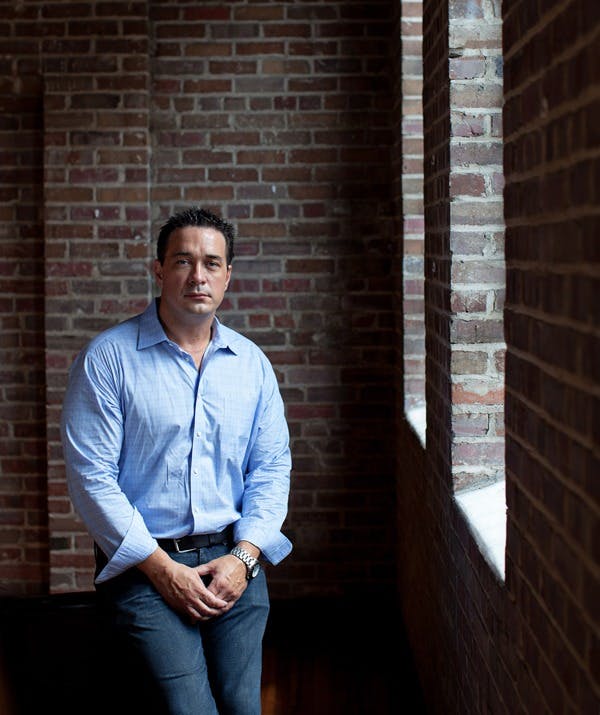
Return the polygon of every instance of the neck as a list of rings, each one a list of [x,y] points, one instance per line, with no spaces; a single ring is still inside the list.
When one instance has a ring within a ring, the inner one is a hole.
[[[212,323],[205,325],[195,326],[191,329],[181,325],[171,326],[162,320],[160,321],[167,336],[181,347],[187,349],[190,347],[202,345],[206,346],[210,340],[212,335]]]
[[[193,359],[196,366],[199,370],[204,354],[211,338],[211,333],[210,328],[206,334],[190,336],[172,333],[169,329],[165,327],[165,331],[169,339],[178,344],[180,348],[190,354]]]
[[[206,316],[206,319],[200,321],[196,320],[191,324],[182,323],[181,321],[174,323],[164,318],[159,309],[158,316],[167,337],[192,356],[197,367],[200,367],[203,355],[212,337],[212,332],[213,316]]]

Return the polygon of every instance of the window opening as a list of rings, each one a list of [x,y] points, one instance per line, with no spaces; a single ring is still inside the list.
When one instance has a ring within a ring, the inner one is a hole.
[[[503,322],[505,285],[502,144],[502,112],[503,92],[502,75],[501,22],[499,3],[449,4],[449,66],[451,129],[450,152],[450,203],[451,315],[450,320],[452,403],[452,471],[456,500],[466,517],[483,554],[503,578],[506,534],[506,506],[504,476],[504,368],[505,348]]]
[[[404,408],[406,417],[424,445],[426,438],[425,367],[424,268],[423,164],[423,116],[422,97],[423,75],[422,36],[422,2],[402,0],[402,41],[402,203],[403,229],[403,302]]]

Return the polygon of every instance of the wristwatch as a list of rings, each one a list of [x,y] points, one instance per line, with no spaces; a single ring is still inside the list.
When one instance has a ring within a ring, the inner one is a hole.
[[[239,546],[235,546],[230,552],[230,554],[235,556],[245,564],[246,568],[246,577],[248,581],[256,577],[260,571],[260,565],[258,559],[253,557],[248,551]]]

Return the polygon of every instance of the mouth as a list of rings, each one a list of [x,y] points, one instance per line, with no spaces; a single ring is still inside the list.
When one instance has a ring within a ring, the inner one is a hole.
[[[186,293],[185,296],[187,298],[200,300],[210,298],[210,295],[206,293],[190,292],[192,293]]]

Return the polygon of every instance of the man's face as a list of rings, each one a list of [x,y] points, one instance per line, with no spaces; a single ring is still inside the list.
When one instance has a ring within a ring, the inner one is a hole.
[[[193,227],[179,228],[170,235],[163,265],[155,259],[154,271],[157,284],[161,290],[160,315],[166,322],[196,322],[194,316],[213,316],[222,301],[230,280],[231,267],[226,260],[226,242],[224,236],[218,231],[209,227]]]

